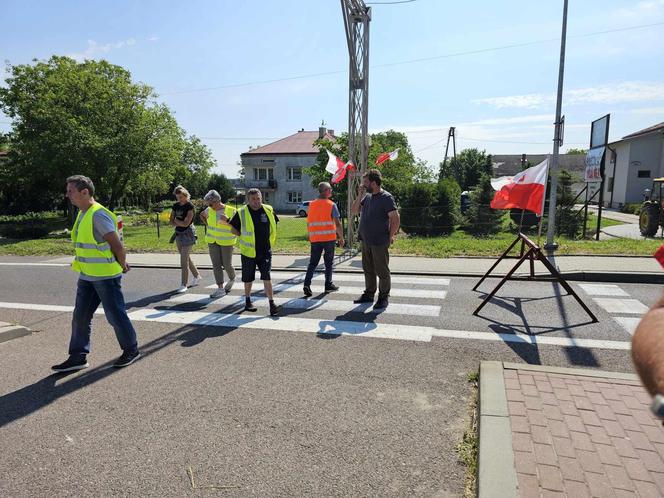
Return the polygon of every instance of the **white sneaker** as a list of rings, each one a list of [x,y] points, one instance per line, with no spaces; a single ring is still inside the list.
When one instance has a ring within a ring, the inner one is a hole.
[[[230,279],[226,284],[224,288],[225,292],[230,292],[235,282],[235,279]]]
[[[214,291],[214,292],[210,294],[210,298],[214,299],[223,297],[226,295],[226,291],[222,288],[219,288]]]
[[[191,281],[189,285],[191,287],[197,286],[203,279],[202,276],[199,275],[198,277],[194,277]]]
[[[183,293],[187,292],[187,286],[180,286],[174,291],[177,293]]]

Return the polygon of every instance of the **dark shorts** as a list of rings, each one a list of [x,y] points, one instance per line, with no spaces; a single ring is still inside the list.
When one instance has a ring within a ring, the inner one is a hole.
[[[242,282],[253,282],[255,279],[255,271],[257,267],[260,272],[260,280],[267,281],[271,280],[270,274],[271,268],[272,254],[270,253],[266,255],[259,255],[255,258],[251,258],[241,255],[242,273]]]

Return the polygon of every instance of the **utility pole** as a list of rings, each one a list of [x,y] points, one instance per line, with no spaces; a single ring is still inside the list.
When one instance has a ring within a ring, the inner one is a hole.
[[[447,160],[450,141],[451,140],[452,140],[453,150],[453,158],[456,159],[456,148],[455,131],[455,127],[450,127],[448,133],[448,134],[443,164],[444,166]]]
[[[567,22],[568,0],[564,0],[560,56],[557,97],[556,110],[556,115],[552,163],[549,169],[550,179],[550,196],[548,216],[547,237],[545,248],[549,251],[553,251],[558,247],[554,240],[556,217],[556,208],[558,175],[559,149],[562,144],[562,128],[563,122],[561,114],[564,73],[565,53]]]
[[[360,182],[361,176],[367,169],[369,143],[368,128],[368,88],[369,66],[369,24],[371,20],[371,8],[366,6],[363,0],[340,0],[343,15],[349,54],[349,115],[348,138],[348,161],[355,165],[357,171],[349,171],[347,176],[348,190],[348,199],[347,212],[348,220],[346,241],[350,248],[356,240],[357,225],[354,217],[351,213],[351,205],[355,199]]]

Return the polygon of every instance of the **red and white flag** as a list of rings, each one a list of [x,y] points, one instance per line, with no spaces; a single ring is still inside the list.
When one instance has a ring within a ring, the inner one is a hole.
[[[332,174],[336,174],[339,169],[344,167],[344,161],[337,157],[328,150],[326,149],[329,159],[325,169],[328,172]]]
[[[351,162],[346,163],[342,160],[331,153],[326,149],[329,159],[325,169],[333,175],[330,183],[336,184],[344,179],[348,170],[356,169],[355,167]]]
[[[393,151],[389,153],[383,153],[378,156],[375,163],[376,165],[380,165],[385,162],[389,160],[392,161],[397,159],[398,158],[398,154],[399,148],[398,148]]]
[[[503,177],[492,180],[492,187],[497,191],[489,206],[494,209],[506,209],[517,208],[531,211],[541,216],[543,209],[543,201],[546,189],[547,176],[548,172],[548,158],[539,164],[523,171],[512,177]]]

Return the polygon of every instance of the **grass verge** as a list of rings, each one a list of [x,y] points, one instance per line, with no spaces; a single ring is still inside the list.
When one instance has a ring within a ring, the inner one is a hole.
[[[478,391],[479,371],[468,373],[468,381],[471,385],[472,392],[470,400],[469,411],[469,423],[464,433],[461,441],[457,444],[456,449],[459,461],[466,467],[466,480],[464,490],[464,494],[465,498],[476,498],[477,490],[478,454],[479,443],[477,421],[478,399]]]

